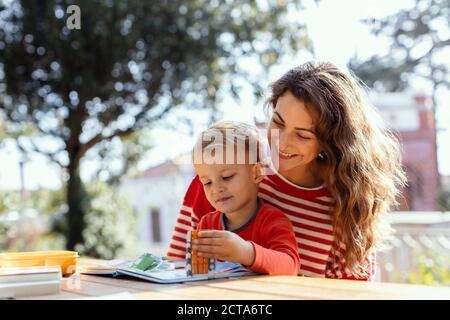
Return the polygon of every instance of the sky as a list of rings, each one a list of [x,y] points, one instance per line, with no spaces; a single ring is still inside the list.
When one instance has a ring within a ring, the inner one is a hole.
[[[345,69],[349,58],[356,54],[361,58],[367,58],[376,53],[381,53],[387,51],[387,42],[370,34],[368,27],[362,24],[360,20],[364,18],[378,18],[394,13],[399,9],[411,6],[411,1],[403,0],[390,1],[386,0],[373,1],[369,0],[345,0],[341,1],[323,0],[318,6],[312,1],[305,1],[306,9],[298,13],[294,12],[290,15],[289,19],[299,19],[305,23],[314,47],[314,54],[300,53],[295,59],[291,57],[283,60],[270,71],[267,84],[276,79],[289,69],[303,62],[313,59],[332,62],[338,66]],[[172,158],[183,152],[188,152],[192,145],[195,137],[206,126],[207,116],[200,113],[189,113],[196,124],[193,137],[182,132],[176,133],[167,129],[155,129],[152,134],[156,137],[157,145],[141,161],[139,165],[142,170],[150,166]],[[36,156],[27,162],[24,171],[26,188],[32,189],[39,188],[55,188],[60,186],[61,173],[55,165],[50,165],[44,156]],[[255,116],[260,119],[264,118],[262,103],[256,104],[248,87],[241,94],[241,104],[227,97],[222,101],[223,119],[252,123]],[[441,174],[450,175],[450,117],[450,106],[443,106],[442,101],[450,101],[450,92],[444,92],[438,97],[440,104],[437,124],[440,129],[438,140],[439,148],[438,152],[439,168]],[[20,189],[19,155],[12,144],[7,144],[5,148],[0,151],[0,189]],[[90,179],[97,164],[86,161],[82,169],[82,175],[83,179]],[[166,121],[176,123],[177,113],[175,113]],[[417,83],[415,90],[424,90],[423,84]],[[173,145],[180,146],[173,149]]]

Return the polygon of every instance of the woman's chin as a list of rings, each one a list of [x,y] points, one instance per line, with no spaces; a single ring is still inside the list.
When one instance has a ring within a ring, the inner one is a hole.
[[[298,168],[302,166],[303,165],[301,161],[301,159],[294,159],[297,157],[295,157],[291,159],[279,159],[278,172],[282,174],[284,172],[288,172],[296,168]]]

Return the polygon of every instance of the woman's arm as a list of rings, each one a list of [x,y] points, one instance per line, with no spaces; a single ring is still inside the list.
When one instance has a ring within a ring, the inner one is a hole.
[[[214,209],[208,201],[205,195],[203,187],[197,175],[196,175],[191,182],[185,195],[173,232],[172,238],[166,255],[173,259],[185,259],[186,249],[186,238],[188,230],[195,230],[200,219],[206,214],[214,210]]]

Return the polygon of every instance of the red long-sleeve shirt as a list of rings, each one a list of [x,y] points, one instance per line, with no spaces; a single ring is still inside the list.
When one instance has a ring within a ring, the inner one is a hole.
[[[235,230],[231,230],[245,240],[249,241],[253,244],[255,251],[255,259],[253,264],[249,268],[254,272],[273,275],[296,275],[299,273],[300,263],[297,251],[297,244],[292,225],[289,219],[278,209],[269,204],[263,202],[257,213],[243,226]],[[206,229],[225,230],[224,221],[224,215],[219,211],[215,211],[203,216],[198,225],[197,229],[202,230]]]

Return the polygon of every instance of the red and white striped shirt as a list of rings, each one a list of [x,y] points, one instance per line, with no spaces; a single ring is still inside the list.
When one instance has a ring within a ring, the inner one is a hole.
[[[370,255],[368,262],[368,277],[354,277],[345,266],[345,260],[343,256],[345,252],[345,247],[342,243],[336,245],[333,234],[333,199],[325,186],[314,188],[306,188],[297,186],[278,174],[266,176],[259,186],[259,192],[258,196],[267,202],[283,211],[292,223],[297,242],[301,266],[299,275],[317,277],[363,280],[373,280],[375,272],[375,254]],[[170,257],[184,259],[185,255],[186,235],[188,230],[195,229],[202,216],[215,210],[207,200],[201,183],[197,175],[192,181],[186,193],[174,230],[172,238],[167,254]]]

